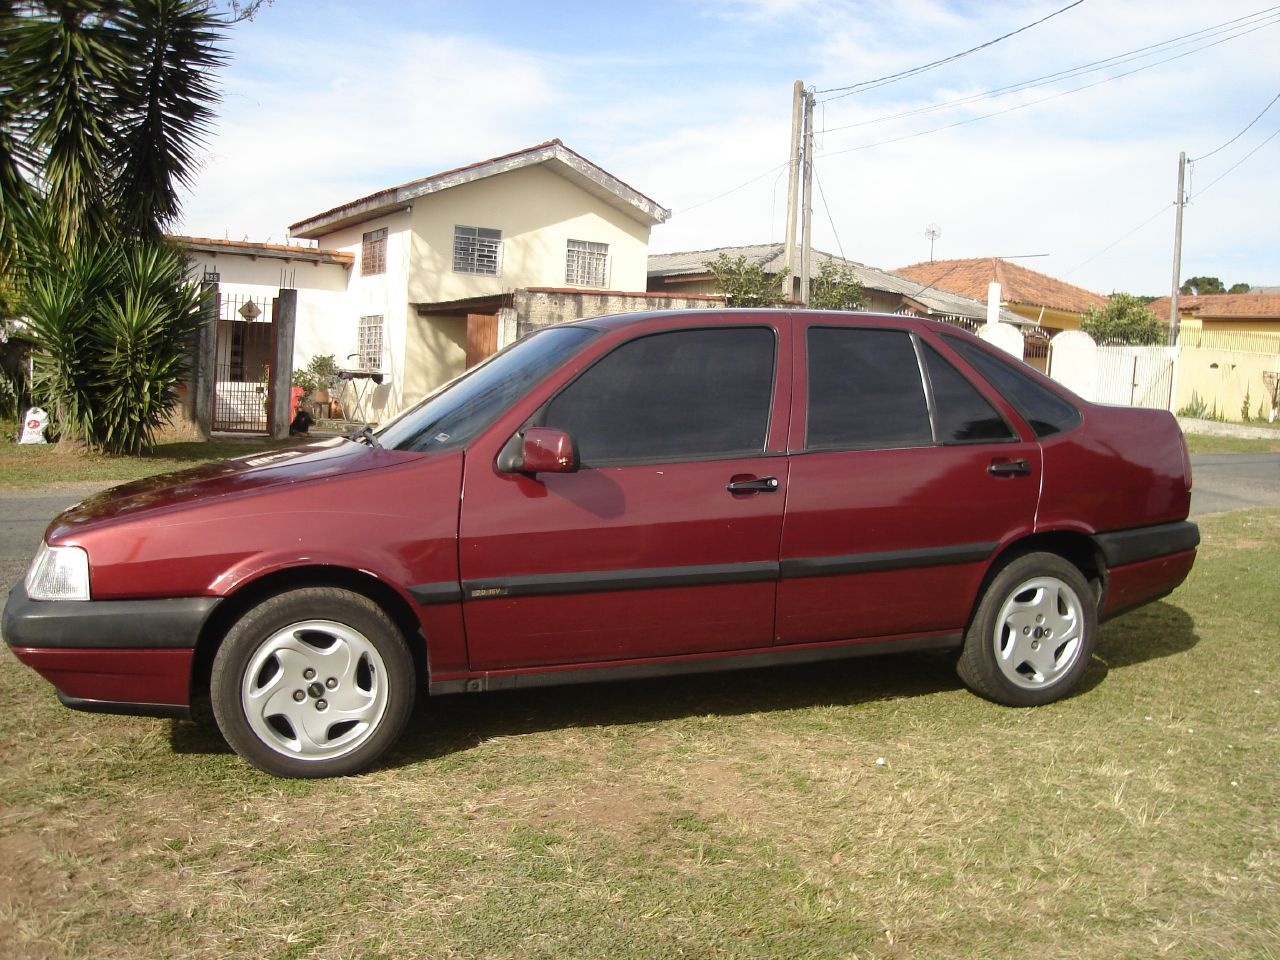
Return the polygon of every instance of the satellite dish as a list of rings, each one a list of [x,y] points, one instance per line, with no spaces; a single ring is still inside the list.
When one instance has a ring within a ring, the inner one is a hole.
[[[930,262],[932,263],[934,259],[934,242],[941,236],[941,227],[936,223],[931,223],[927,225],[924,235],[930,240]]]

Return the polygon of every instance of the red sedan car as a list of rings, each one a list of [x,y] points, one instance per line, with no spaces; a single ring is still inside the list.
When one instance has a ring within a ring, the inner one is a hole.
[[[52,523],[24,583],[14,586],[3,613],[4,637],[17,656],[51,681],[68,707],[113,712],[186,717],[194,697],[209,696],[220,729],[237,752],[260,768],[286,777],[346,774],[368,767],[400,735],[417,692],[450,693],[793,663],[919,649],[955,649],[960,678],[982,697],[1013,706],[1044,704],[1068,694],[1088,666],[1100,620],[1168,594],[1189,574],[1200,536],[1188,517],[1191,476],[1184,440],[1168,412],[1091,405],[960,329],[930,321],[868,314],[727,310],[617,315],[552,327],[527,336],[376,431],[117,487],[70,509]]]

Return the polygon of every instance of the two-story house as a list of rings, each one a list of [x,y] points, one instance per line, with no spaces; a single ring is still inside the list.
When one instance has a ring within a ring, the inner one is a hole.
[[[370,419],[384,420],[536,325],[608,311],[610,294],[628,298],[628,309],[645,309],[650,228],[668,219],[669,211],[555,139],[520,151],[429,176],[345,203],[290,225],[291,237],[314,240],[322,249],[352,256],[354,263],[347,275],[345,323],[329,341],[346,340],[335,352],[341,365],[379,374],[366,409]]]

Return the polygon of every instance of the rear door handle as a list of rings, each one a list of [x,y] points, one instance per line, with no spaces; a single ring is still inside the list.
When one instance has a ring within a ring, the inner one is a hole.
[[[778,478],[770,476],[761,478],[739,479],[729,482],[726,489],[732,493],[767,492],[776,492],[779,488]]]
[[[1025,476],[1031,474],[1030,463],[1024,459],[1010,460],[993,461],[987,469],[988,473],[996,477],[1011,476]]]

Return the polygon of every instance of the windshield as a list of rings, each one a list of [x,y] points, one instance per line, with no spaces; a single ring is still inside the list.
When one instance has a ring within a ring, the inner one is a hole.
[[[592,329],[575,326],[546,328],[516,342],[437,390],[384,426],[376,435],[381,447],[422,452],[456,447],[466,443],[504,411],[517,399],[596,334]]]

